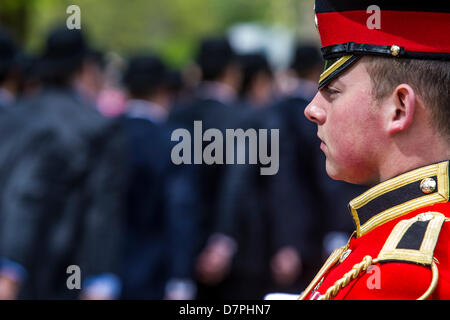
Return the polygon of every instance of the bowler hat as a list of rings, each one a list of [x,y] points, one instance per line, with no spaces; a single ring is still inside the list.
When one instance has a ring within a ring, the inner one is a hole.
[[[131,58],[125,71],[123,78],[124,85],[133,93],[139,95],[146,94],[157,87],[164,86],[168,86],[169,77],[169,73],[168,69],[162,60],[156,56],[151,54],[140,54],[142,55],[137,55]]]
[[[48,37],[42,54],[38,60],[37,67],[38,73],[44,78],[65,75],[69,74],[79,68],[84,58],[91,52],[87,45],[85,37],[81,30],[77,29],[73,29],[71,30],[65,27],[58,27],[50,32]]]
[[[19,49],[9,34],[4,30],[0,28],[0,74],[3,74],[8,71],[15,62],[19,54]]]

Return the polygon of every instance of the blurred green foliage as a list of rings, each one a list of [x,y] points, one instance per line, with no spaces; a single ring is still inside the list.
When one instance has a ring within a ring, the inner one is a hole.
[[[64,24],[69,15],[65,12],[68,6],[74,4],[81,8],[81,28],[86,31],[92,44],[98,48],[115,51],[124,55],[143,50],[152,50],[164,56],[167,61],[174,65],[181,65],[191,57],[201,37],[213,33],[225,33],[228,27],[236,23],[250,21],[265,24],[279,24],[297,31],[303,19],[301,12],[306,7],[312,16],[313,0],[126,0],[0,0],[0,21],[12,27],[25,46],[31,50],[38,50],[42,45],[49,28],[59,23]]]
[[[0,20],[1,24],[10,27],[16,37],[20,38],[24,38],[26,34],[28,27],[28,13],[31,11],[28,9],[35,5],[34,4],[35,0],[0,0]]]

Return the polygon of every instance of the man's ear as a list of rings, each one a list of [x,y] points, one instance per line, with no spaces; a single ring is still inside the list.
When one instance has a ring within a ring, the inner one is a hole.
[[[401,84],[396,87],[391,96],[391,102],[389,106],[388,131],[391,135],[405,130],[412,124],[414,117],[416,105],[416,95],[412,87],[406,84]]]

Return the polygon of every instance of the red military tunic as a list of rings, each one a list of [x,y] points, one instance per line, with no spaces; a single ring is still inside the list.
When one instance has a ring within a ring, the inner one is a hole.
[[[430,299],[450,299],[450,263],[449,259],[450,221],[449,182],[449,161],[445,161],[408,172],[377,185],[350,202],[350,207],[356,228],[347,245],[335,251],[330,257],[309,286],[301,295],[299,299],[416,299],[420,297]]]

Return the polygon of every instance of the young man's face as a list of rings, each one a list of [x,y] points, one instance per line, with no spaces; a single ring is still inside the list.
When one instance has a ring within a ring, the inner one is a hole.
[[[320,90],[305,110],[305,116],[311,121],[318,125],[317,135],[322,142],[321,149],[326,157],[326,169],[329,176],[334,179],[359,184],[375,184],[378,178],[377,163],[380,159],[380,149],[384,136],[383,131],[382,112],[376,105],[371,93],[372,86],[370,77],[361,59],[338,77]]]

